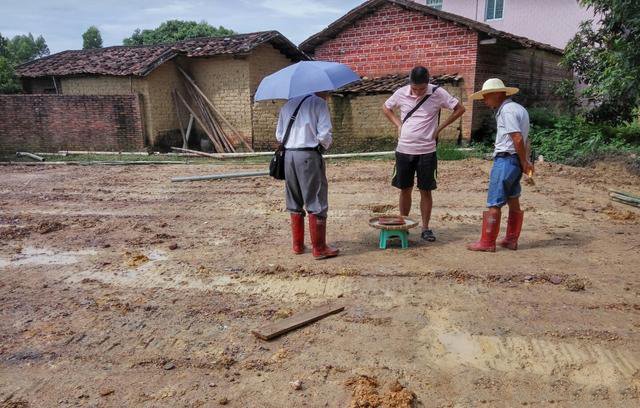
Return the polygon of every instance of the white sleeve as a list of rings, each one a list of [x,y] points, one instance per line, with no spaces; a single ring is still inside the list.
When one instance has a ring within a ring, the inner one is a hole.
[[[327,102],[323,99],[319,99],[316,103],[317,107],[318,120],[317,129],[317,137],[320,144],[327,150],[328,150],[332,143],[332,130],[331,117]]]
[[[286,128],[287,124],[283,114],[285,105],[284,104],[280,110],[276,131],[276,139],[280,144],[283,141],[286,130]]]

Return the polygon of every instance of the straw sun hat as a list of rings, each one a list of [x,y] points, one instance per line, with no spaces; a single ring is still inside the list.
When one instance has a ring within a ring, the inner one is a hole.
[[[497,78],[491,78],[484,82],[482,90],[472,94],[470,97],[473,100],[482,100],[484,95],[491,93],[505,92],[509,96],[513,95],[519,92],[519,89],[514,87],[506,87],[503,82],[503,81]]]

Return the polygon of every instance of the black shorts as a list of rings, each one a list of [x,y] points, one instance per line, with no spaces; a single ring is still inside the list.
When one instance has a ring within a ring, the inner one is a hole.
[[[392,186],[401,189],[409,188],[414,186],[414,180],[417,173],[417,181],[418,189],[426,191],[434,190],[438,187],[436,183],[437,157],[436,152],[419,155],[413,155],[396,152],[396,163],[392,182]]]

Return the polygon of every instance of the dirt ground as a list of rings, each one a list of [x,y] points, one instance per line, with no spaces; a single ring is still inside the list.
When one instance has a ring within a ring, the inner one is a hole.
[[[418,231],[412,232],[410,249],[377,250],[377,233],[366,224],[371,214],[397,212],[397,192],[389,185],[391,161],[349,161],[328,163],[330,194],[329,239],[343,250],[339,258],[315,262],[309,254],[295,256],[290,253],[288,215],[283,210],[283,184],[267,178],[170,184],[170,176],[264,169],[266,165],[120,166],[54,167],[0,166],[0,407],[94,406],[193,407],[468,407],[487,406],[640,407],[640,211],[608,200],[608,187],[640,194],[640,178],[626,173],[622,166],[601,163],[589,169],[547,164],[538,165],[537,185],[524,187],[525,222],[519,251],[500,250],[494,254],[467,252],[464,244],[478,237],[490,162],[470,159],[441,163],[432,226],[438,237],[437,243],[420,243]],[[249,331],[263,324],[330,302],[344,302],[346,310],[269,342],[257,339]]]

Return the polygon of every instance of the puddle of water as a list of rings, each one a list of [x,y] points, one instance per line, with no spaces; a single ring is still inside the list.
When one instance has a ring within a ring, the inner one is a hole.
[[[77,263],[83,257],[94,255],[97,253],[94,249],[90,249],[75,251],[65,251],[57,252],[51,249],[43,248],[26,247],[22,249],[21,253],[16,255],[10,259],[0,259],[0,267],[31,265],[69,265]]]

